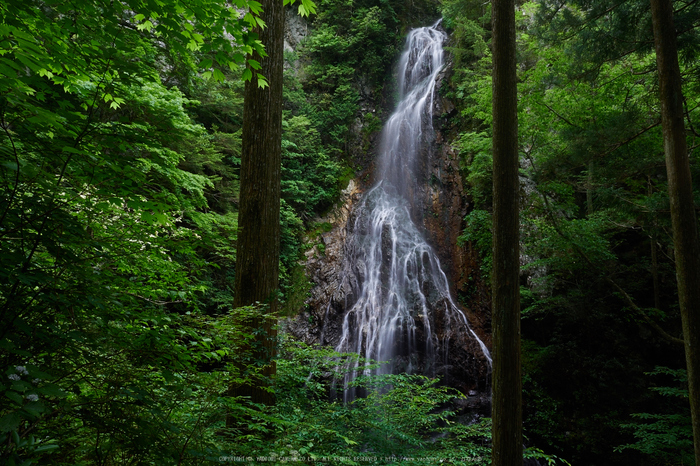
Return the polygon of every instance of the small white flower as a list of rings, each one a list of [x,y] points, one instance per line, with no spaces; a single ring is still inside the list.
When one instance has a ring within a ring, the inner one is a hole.
[[[8,375],[8,378],[15,381],[19,381],[20,380],[20,376],[16,374],[12,374]]]
[[[30,401],[38,401],[39,398],[38,395],[34,394],[30,394],[25,397]]]
[[[43,380],[39,378],[36,378],[32,380],[32,383],[36,385],[40,383]]]
[[[25,366],[16,366],[15,369],[18,373],[25,375],[28,375],[28,371],[27,371]]]

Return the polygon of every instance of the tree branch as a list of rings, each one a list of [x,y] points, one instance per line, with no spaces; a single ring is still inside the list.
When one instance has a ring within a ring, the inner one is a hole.
[[[612,278],[604,273],[596,263],[590,259],[586,253],[566,234],[561,229],[557,220],[553,214],[549,201],[546,195],[538,190],[538,194],[542,197],[546,208],[545,213],[550,220],[553,228],[560,236],[571,244],[580,257],[584,259],[591,267],[600,271],[606,281],[619,292],[623,299],[628,305],[633,310],[665,340],[676,345],[685,346],[684,340],[673,336],[669,334],[652,319],[636,304],[631,296]],[[530,161],[534,168],[534,161]]]

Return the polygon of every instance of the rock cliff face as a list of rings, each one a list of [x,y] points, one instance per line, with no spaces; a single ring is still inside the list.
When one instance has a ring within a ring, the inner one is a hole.
[[[308,24],[306,19],[297,14],[296,8],[292,7],[288,7],[285,11],[285,23],[284,46],[285,52],[294,52],[305,38],[308,34]]]
[[[346,189],[342,191],[340,199],[336,206],[325,218],[319,219],[319,223],[331,226],[330,230],[321,234],[316,238],[306,238],[313,245],[306,253],[306,274],[314,285],[304,310],[294,318],[287,320],[287,329],[291,334],[308,343],[336,346],[340,339],[343,315],[346,308],[346,296],[349,291],[343,286],[342,273],[346,239],[348,232],[347,226],[355,204],[360,200],[363,191],[355,180],[351,180]]]
[[[486,285],[481,278],[478,254],[469,244],[460,245],[458,239],[465,227],[464,217],[468,214],[471,208],[470,201],[464,189],[465,184],[461,173],[459,156],[451,146],[446,122],[455,110],[454,105],[448,100],[436,95],[433,114],[437,116],[434,120],[435,136],[433,142],[426,151],[421,172],[423,177],[422,191],[416,195],[420,200],[414,208],[414,219],[422,225],[429,243],[435,248],[444,270],[448,277],[453,294],[459,297],[464,307],[470,322],[481,339],[490,347],[490,299]],[[440,81],[445,80],[450,68],[437,76]]]

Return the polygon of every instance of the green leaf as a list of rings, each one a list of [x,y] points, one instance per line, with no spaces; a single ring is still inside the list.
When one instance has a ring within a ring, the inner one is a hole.
[[[225,76],[222,71],[217,68],[213,69],[213,74],[215,81],[220,82],[224,82],[225,80]]]
[[[15,430],[19,425],[21,418],[19,412],[16,411],[5,415],[0,419],[0,432],[9,432]]]
[[[154,25],[153,24],[150,20],[146,20],[146,21],[138,25],[137,24],[137,29],[142,31],[144,30],[148,32],[149,32],[153,29]]]
[[[258,2],[254,0],[248,1],[248,5],[250,9],[255,15],[259,15],[262,11],[262,5]]]
[[[38,447],[33,451],[37,453],[54,450],[60,447],[59,446],[59,445],[52,444],[50,445],[42,445]]]
[[[255,27],[256,25],[256,21],[254,16],[249,13],[246,13],[243,19],[244,22],[248,23],[251,27]]]
[[[348,445],[356,445],[359,443],[357,442],[352,440],[345,436],[338,434],[336,435],[340,436]]]
[[[16,162],[14,162],[7,161],[0,164],[0,165],[8,169],[13,171],[17,171],[18,167]]]
[[[16,403],[20,405],[24,404],[24,400],[22,395],[14,391],[10,390],[9,390],[5,392],[5,396],[7,397]]]
[[[44,412],[46,408],[41,402],[37,401],[33,401],[24,406],[22,409],[31,415],[37,417]]]

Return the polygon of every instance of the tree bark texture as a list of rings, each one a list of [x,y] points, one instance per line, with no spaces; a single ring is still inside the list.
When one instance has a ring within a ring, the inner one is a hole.
[[[493,231],[492,311],[493,347],[493,357],[492,436],[493,440],[492,461],[493,466],[523,465],[522,448],[522,414],[520,346],[519,259],[519,202],[516,58],[515,39],[515,5],[513,0],[492,0],[493,94],[493,196],[494,200]]]
[[[267,310],[273,317],[277,312],[277,301],[280,246],[280,198],[282,115],[283,45],[285,13],[282,0],[261,0],[263,11],[261,16],[267,28],[257,31],[268,55],[267,57],[252,56],[263,66],[259,72],[268,80],[269,87],[259,88],[256,77],[245,84],[239,207],[234,297],[234,307],[263,303],[269,306]],[[263,329],[258,335],[252,349],[253,358],[265,363],[261,378],[255,378],[251,385],[236,387],[232,390],[234,396],[249,396],[252,402],[274,404],[274,396],[265,390],[267,377],[275,374],[274,357],[276,350],[276,318],[260,318],[244,323],[250,330]]]
[[[652,19],[659,78],[664,147],[666,160],[670,205],[672,221],[678,293],[685,344],[690,404],[694,437],[695,462],[700,465],[700,247],[697,222],[693,201],[692,184],[684,121],[680,70],[678,60],[676,35],[673,18],[673,8],[671,0],[651,0]]]

